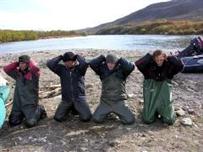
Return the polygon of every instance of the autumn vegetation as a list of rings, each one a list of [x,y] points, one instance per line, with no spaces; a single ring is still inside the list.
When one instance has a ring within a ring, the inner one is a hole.
[[[96,35],[97,34],[140,34],[154,34],[173,35],[180,35],[199,34],[203,34],[203,21],[194,21],[182,20],[176,21],[162,20],[159,20],[155,21],[148,21],[138,24],[134,24],[118,25],[111,27],[105,28],[101,30],[97,31]]]
[[[19,41],[28,40],[33,40],[46,38],[55,37],[65,37],[80,36],[84,35],[84,33],[80,33],[75,31],[59,31],[61,30],[53,31],[29,31],[25,30],[21,31],[9,30],[0,30],[0,43],[7,42]]]

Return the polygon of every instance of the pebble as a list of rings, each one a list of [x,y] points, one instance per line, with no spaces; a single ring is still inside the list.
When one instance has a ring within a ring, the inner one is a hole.
[[[188,113],[191,114],[195,114],[195,113],[194,109],[190,109],[192,108],[188,109]]]
[[[127,94],[128,98],[134,98],[135,96],[135,94],[128,94],[128,96]]]
[[[181,124],[185,126],[192,126],[193,124],[192,120],[190,119],[192,118],[184,118],[181,120]]]
[[[86,87],[86,89],[93,88],[94,85],[92,84],[87,84]]]
[[[177,116],[184,116],[185,115],[185,111],[181,108],[176,111]]]
[[[141,99],[139,101],[140,104],[143,104],[145,102],[143,101],[145,100]]]

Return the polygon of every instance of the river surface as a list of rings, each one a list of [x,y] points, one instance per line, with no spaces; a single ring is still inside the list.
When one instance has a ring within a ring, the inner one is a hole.
[[[13,53],[17,52],[38,51],[45,51],[43,50],[50,51],[55,50],[78,49],[102,49],[114,50],[145,51],[152,51],[157,49],[161,49],[167,51],[173,52],[179,50],[179,51],[183,49],[189,45],[191,39],[197,36],[194,35],[180,36],[153,35],[98,35],[92,36],[77,37],[67,38],[58,38],[44,39],[29,41],[24,41],[4,43],[0,44],[0,53]]]

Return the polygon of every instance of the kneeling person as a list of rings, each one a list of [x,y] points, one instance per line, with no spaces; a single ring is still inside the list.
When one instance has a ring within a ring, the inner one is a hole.
[[[67,52],[63,55],[61,55],[52,59],[47,62],[47,65],[51,71],[52,71],[60,77],[61,86],[62,90],[62,100],[57,109],[54,118],[55,120],[60,122],[65,121],[69,112],[73,111],[78,113],[81,120],[82,121],[89,121],[91,118],[91,113],[88,105],[86,101],[85,88],[84,78],[88,65],[85,60],[84,58],[71,52]],[[60,61],[63,61],[64,64],[61,64]]]
[[[100,99],[100,103],[95,112],[93,115],[93,120],[98,123],[103,122],[105,118],[108,114],[113,113],[117,115],[120,119],[123,124],[130,124],[134,123],[135,119],[133,113],[128,109],[130,108],[126,107],[124,102],[127,100],[126,90],[125,89],[126,79],[131,72],[132,72],[134,68],[134,64],[133,64],[122,58],[118,59],[115,55],[110,54],[106,56],[106,58],[102,55],[97,58],[93,59],[90,63],[90,67],[95,71],[98,76],[99,74],[102,84],[102,91]]]
[[[14,94],[13,105],[10,116],[9,117],[9,123],[11,126],[15,126],[22,123],[21,122],[25,119],[25,123],[27,127],[31,127],[35,126],[40,119],[46,117],[46,113],[44,107],[38,104],[39,79],[39,73],[40,71],[38,67],[31,61],[29,56],[25,55],[19,57],[19,61],[17,62],[12,63],[4,67],[4,71],[16,81],[15,91]]]
[[[179,73],[183,68],[183,64],[182,64],[181,60],[174,56],[168,56],[160,50],[158,50],[153,53],[153,55],[149,54],[146,55],[140,59],[135,63],[138,69],[144,76],[143,90],[144,102],[144,106],[142,115],[143,117],[143,121],[146,123],[151,123],[155,121],[158,116],[160,116],[160,118],[163,122],[168,124],[171,125],[175,122],[176,114],[175,116],[174,109],[172,103],[172,85],[171,80],[175,74]]]

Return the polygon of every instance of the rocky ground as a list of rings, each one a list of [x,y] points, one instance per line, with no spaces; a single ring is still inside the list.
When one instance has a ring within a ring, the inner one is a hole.
[[[0,151],[7,152],[28,152],[32,151],[41,152],[47,151],[54,152],[77,151],[81,152],[86,151],[94,152],[99,151],[111,151],[154,152],[164,152],[166,151],[181,152],[192,151],[190,152],[202,151],[203,147],[203,74],[179,74],[175,77],[173,82],[174,86],[173,93],[174,103],[178,116],[176,123],[172,126],[169,126],[158,121],[150,125],[146,125],[141,121],[140,114],[143,105],[142,92],[142,85],[143,77],[136,68],[129,77],[126,85],[129,101],[126,103],[135,114],[136,123],[132,125],[122,125],[114,115],[110,116],[106,122],[102,124],[97,124],[92,122],[84,123],[80,122],[78,117],[70,116],[66,122],[58,123],[53,120],[53,116],[56,108],[60,101],[60,96],[57,91],[61,88],[51,88],[52,94],[44,95],[51,86],[57,86],[59,83],[59,78],[51,72],[48,69],[45,64],[47,59],[63,53],[63,51],[44,51],[46,52],[29,53],[33,59],[37,61],[40,67],[42,72],[40,80],[40,103],[44,105],[48,114],[48,118],[40,121],[38,126],[29,129],[22,125],[12,128],[5,128],[0,131]],[[101,86],[99,78],[95,75],[93,71],[89,68],[86,74],[86,90],[88,102],[93,113],[99,101]],[[88,60],[102,53],[106,54],[113,51],[101,50],[80,50],[79,53],[85,56]],[[134,62],[141,54],[137,52],[117,51],[118,52],[113,52]],[[0,67],[16,59],[19,54],[7,54],[0,57]],[[4,74],[3,74],[9,81],[12,85],[15,82]]]

